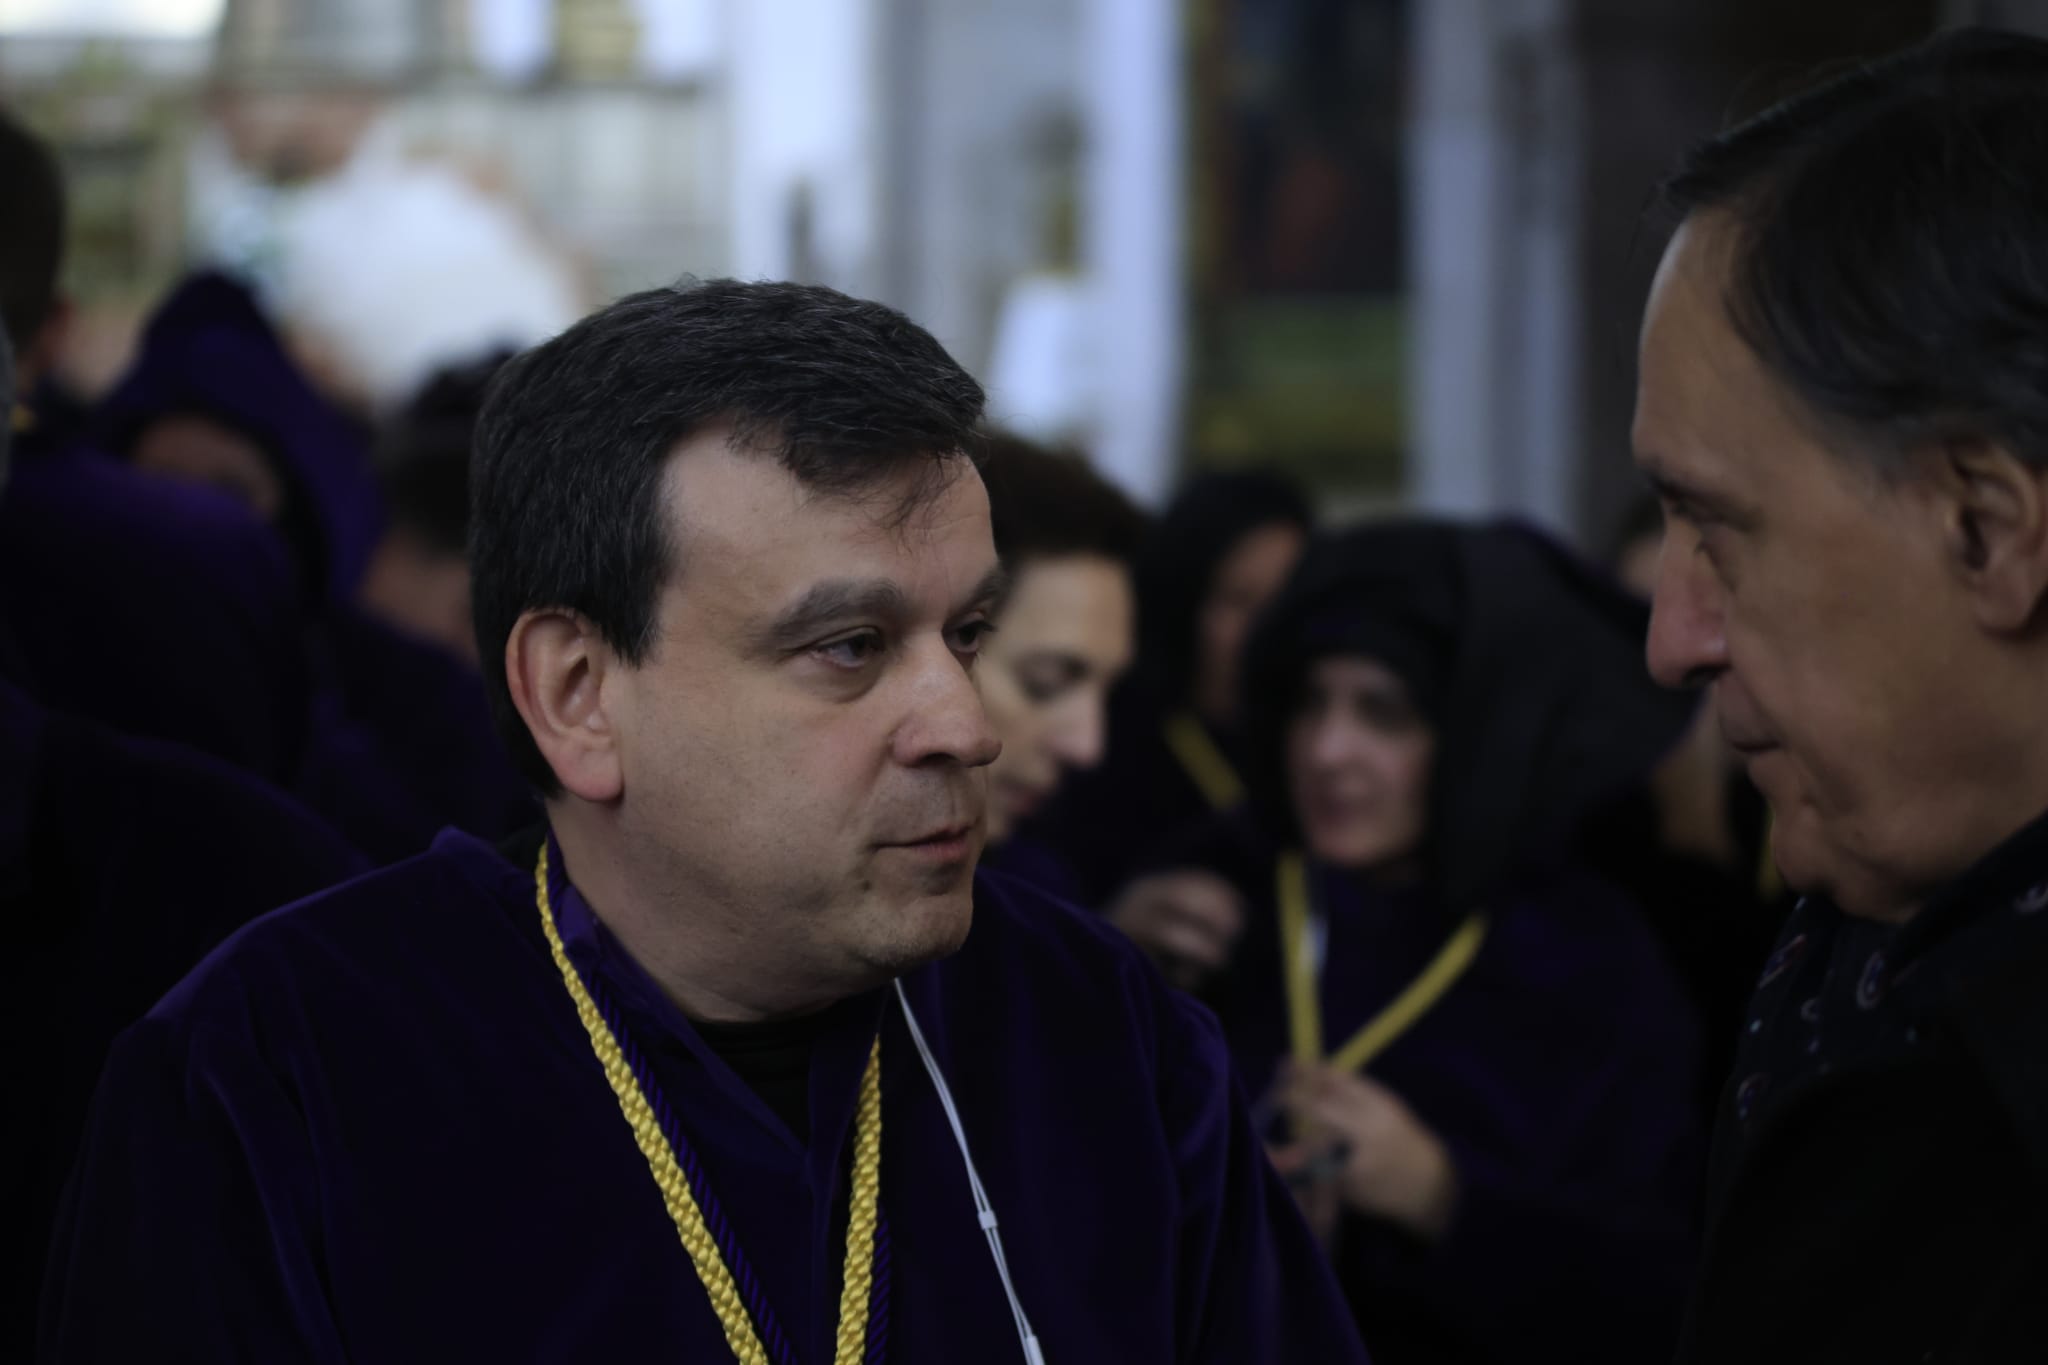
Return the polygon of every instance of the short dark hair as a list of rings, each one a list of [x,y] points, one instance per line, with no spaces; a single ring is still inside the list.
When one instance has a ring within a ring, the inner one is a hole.
[[[0,318],[17,354],[27,350],[54,309],[63,254],[66,217],[66,196],[61,171],[48,145],[8,112],[0,108],[0,225]]]
[[[818,286],[715,280],[641,292],[620,300],[505,364],[492,383],[478,427],[472,468],[470,550],[476,632],[499,730],[523,773],[547,793],[559,785],[510,701],[504,666],[505,643],[521,614],[546,607],[576,611],[629,664],[643,663],[653,647],[660,588],[676,566],[661,478],[677,446],[711,423],[730,423],[735,445],[773,458],[808,488],[848,496],[873,487],[912,461],[973,457],[984,391],[929,334],[896,310]]]
[[[990,433],[983,442],[982,474],[989,493],[995,546],[1005,565],[1014,571],[1034,560],[1076,555],[1097,555],[1128,565],[1134,557],[1145,530],[1145,517],[1124,494],[1101,476],[1077,453],[1046,448],[1009,433]]]
[[[1709,208],[1729,214],[1737,232],[1727,305],[1733,326],[1765,363],[1816,411],[1872,438],[1893,471],[1904,452],[1925,441],[1967,436],[1999,441],[2032,466],[2048,466],[2048,41],[1982,30],[1960,30],[1839,77],[1778,105],[1694,149],[1664,189],[1664,203],[1681,216]]]

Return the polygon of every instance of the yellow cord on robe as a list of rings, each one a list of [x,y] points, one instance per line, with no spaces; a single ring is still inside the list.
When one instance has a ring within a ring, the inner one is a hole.
[[[1282,958],[1293,1057],[1302,1064],[1326,1063],[1342,1071],[1361,1071],[1433,1009],[1471,965],[1487,937],[1490,922],[1482,912],[1469,916],[1416,978],[1326,1060],[1323,1053],[1317,959],[1309,933],[1310,903],[1306,862],[1299,852],[1288,852],[1281,857],[1276,874]]]
[[[1187,710],[1171,714],[1164,723],[1163,734],[1167,746],[1212,809],[1219,812],[1231,809],[1243,801],[1245,793],[1240,779],[1230,763],[1196,716]]]
[[[537,901],[546,939],[598,1059],[724,1331],[729,1346],[742,1365],[770,1365],[770,1360],[667,1138],[616,1039],[569,958],[556,928],[548,891],[548,853],[544,843],[535,869]],[[836,1365],[858,1365],[864,1356],[878,1215],[881,1129],[880,1096],[880,1036],[876,1036],[864,1071],[858,1103],[846,1258],[837,1335]]]

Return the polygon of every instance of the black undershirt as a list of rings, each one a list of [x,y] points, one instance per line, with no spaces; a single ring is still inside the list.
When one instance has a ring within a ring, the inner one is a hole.
[[[690,1020],[699,1036],[800,1140],[809,1145],[809,1064],[816,1043],[834,1015],[829,1009],[798,1018],[752,1023],[713,1023]],[[517,867],[532,868],[546,839],[546,825],[537,824],[502,841],[497,849]],[[851,1183],[843,1184],[831,1210],[831,1245],[843,1245],[850,1217]],[[837,1256],[828,1257],[823,1302],[837,1303],[844,1270]]]
[[[822,1011],[797,1018],[745,1023],[716,1023],[693,1021],[694,1028],[707,1045],[782,1119],[799,1139],[808,1140],[808,1102],[810,1059],[816,1042],[832,1012]]]
[[[809,1060],[815,1044],[831,1014],[829,1010],[798,1018],[757,1023],[712,1023],[691,1021],[698,1034],[801,1140],[808,1141]],[[536,823],[499,842],[497,850],[517,867],[533,868],[548,832],[545,823]]]

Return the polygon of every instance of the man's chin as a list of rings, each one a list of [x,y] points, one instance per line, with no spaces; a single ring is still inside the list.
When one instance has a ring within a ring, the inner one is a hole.
[[[1819,823],[1819,819],[1809,808],[1795,808],[1782,816],[1774,810],[1767,852],[1785,887],[1796,895],[1823,898],[1837,910],[1855,918],[1894,921],[1906,916],[1895,889],[1874,878],[1827,839],[1828,830]]]
[[[900,976],[957,952],[964,945],[972,925],[973,913],[971,884],[946,895],[925,896],[890,909],[885,923],[871,939],[866,956],[878,971],[890,977]]]

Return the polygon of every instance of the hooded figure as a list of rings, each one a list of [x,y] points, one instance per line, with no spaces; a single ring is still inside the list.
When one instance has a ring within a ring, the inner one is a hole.
[[[1589,818],[1638,783],[1683,735],[1696,703],[1654,686],[1641,664],[1647,609],[1598,572],[1529,527],[1418,520],[1377,524],[1324,539],[1304,560],[1251,636],[1245,667],[1246,779],[1262,818],[1282,838],[1299,839],[1297,816],[1286,796],[1286,735],[1307,671],[1320,660],[1344,655],[1377,659],[1395,674],[1436,733],[1425,862],[1438,898],[1454,910],[1470,909],[1538,865],[1555,864]]]
[[[1263,1101],[1276,1158],[1327,1241],[1376,1361],[1642,1361],[1669,1351],[1689,1255],[1699,1156],[1692,1097],[1696,1042],[1683,997],[1636,907],[1576,864],[1572,841],[1590,814],[1641,777],[1685,729],[1691,704],[1653,687],[1641,668],[1644,609],[1542,537],[1521,528],[1414,521],[1369,526],[1316,542],[1255,630],[1245,657],[1246,809],[1197,834],[1179,865],[1215,872],[1241,897],[1246,924],[1227,968],[1210,986],[1244,1080]]]
[[[418,853],[446,824],[498,838],[532,817],[531,801],[493,734],[481,681],[460,659],[369,618],[352,601],[384,523],[366,435],[309,384],[245,285],[210,271],[189,278],[151,319],[134,365],[106,401],[99,418],[104,442],[133,466],[171,481],[212,485],[240,498],[275,531],[295,567],[303,606],[303,637],[311,676],[304,760],[290,778],[293,789],[380,862]]]
[[[187,744],[276,782],[292,783],[306,753],[308,671],[290,562],[276,537],[241,504],[215,490],[144,477],[82,441],[71,423],[45,421],[42,406],[13,407],[13,449],[0,510],[0,627],[17,656],[7,675],[38,702],[130,733]]]
[[[352,596],[384,527],[382,509],[365,432],[312,388],[245,285],[211,270],[187,278],[159,308],[145,329],[136,361],[101,406],[100,419],[105,445],[145,470],[180,480],[217,483],[249,499],[256,511],[282,532],[312,599],[343,601]]]

